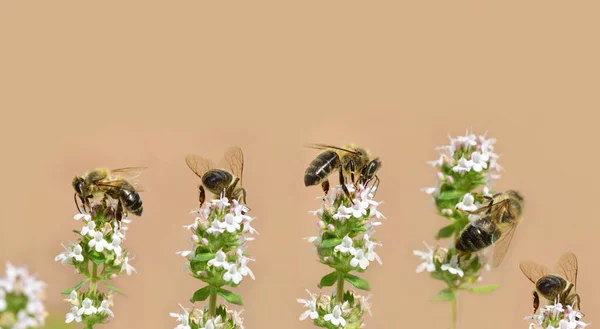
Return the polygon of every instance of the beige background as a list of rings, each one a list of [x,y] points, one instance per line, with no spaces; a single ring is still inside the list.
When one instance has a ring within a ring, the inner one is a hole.
[[[150,166],[142,181],[150,188],[144,193],[145,215],[132,224],[126,245],[136,257],[137,276],[119,278],[117,284],[128,292],[130,297],[116,297],[116,320],[106,328],[172,328],[176,322],[167,316],[200,285],[180,269],[185,262],[174,252],[188,247],[186,231],[180,227],[192,220],[187,211],[196,206],[197,178],[184,166],[183,155],[193,152],[217,159],[228,146],[238,143],[246,153],[245,186],[260,235],[248,250],[258,261],[252,265],[258,280],[245,282],[239,291],[245,296],[247,328],[311,328],[311,323],[296,320],[303,309],[295,302],[327,272],[303,238],[315,234],[314,220],[306,211],[317,208],[319,189],[302,186],[303,171],[317,152],[302,147],[305,142],[360,143],[384,160],[380,197],[387,220],[376,236],[386,243],[380,251],[385,266],[373,266],[366,275],[373,283],[373,317],[366,320],[369,328],[425,327],[447,328],[448,305],[428,301],[443,285],[413,271],[419,262],[412,254],[444,224],[420,189],[435,183],[435,171],[424,163],[437,157],[433,147],[447,143],[447,134],[460,135],[468,126],[496,137],[506,172],[497,189],[518,188],[527,199],[526,215],[503,267],[485,275],[485,282],[502,284],[502,290],[486,296],[461,295],[460,328],[527,328],[522,318],[530,312],[530,284],[517,268],[519,260],[532,259],[552,266],[564,250],[573,250],[580,258],[579,288],[588,320],[598,321],[600,288],[592,283],[597,274],[598,194],[598,127],[599,86],[598,5],[593,1],[477,1],[304,2],[127,1],[113,2],[49,1],[0,1],[0,106],[3,114],[0,135],[2,181],[0,215],[0,260],[26,264],[49,284],[47,308],[60,318],[67,308],[58,292],[77,283],[78,277],[52,260],[79,225],[71,219],[75,212],[70,183],[73,176],[93,167]]]

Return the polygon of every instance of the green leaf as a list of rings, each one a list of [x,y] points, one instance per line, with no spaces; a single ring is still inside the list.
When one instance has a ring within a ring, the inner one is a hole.
[[[460,289],[468,291],[477,294],[484,294],[492,292],[500,288],[500,286],[496,284],[490,284],[488,285],[472,287],[474,286],[464,286],[460,288]]]
[[[102,281],[105,287],[113,291],[122,295],[127,296],[127,294],[122,290],[118,288],[107,283],[105,282],[107,281]]]
[[[207,299],[210,295],[211,291],[212,288],[210,286],[206,286],[206,287],[199,289],[194,293],[192,298],[189,300],[193,303],[197,301],[203,301]]]
[[[105,255],[102,253],[101,253],[94,252],[89,255],[90,257],[90,258],[94,264],[99,265],[103,263],[106,259]]]
[[[333,272],[322,277],[318,286],[320,288],[326,287],[334,285],[337,280],[338,276],[338,272],[336,271]]]
[[[323,240],[320,246],[324,248],[329,248],[334,247],[342,243],[342,239],[337,238],[333,238],[331,239]]]
[[[346,274],[344,279],[355,287],[359,289],[369,291],[370,289],[370,285],[368,281],[357,276],[349,274]]]
[[[89,279],[86,279],[84,280],[72,288],[67,289],[62,291],[62,294],[67,295],[69,295],[73,290],[77,290],[76,291],[82,288],[87,281],[89,281]]]
[[[236,294],[231,291],[220,288],[218,288],[217,293],[221,296],[228,302],[237,305],[243,305],[243,299],[241,295]]]
[[[432,300],[437,301],[452,301],[455,297],[455,295],[453,291],[449,288],[445,288],[436,294],[432,299]]]
[[[444,227],[440,229],[436,237],[436,239],[446,238],[451,237],[455,230],[455,226],[454,224],[450,224],[450,225]]]
[[[216,256],[215,255],[214,253],[201,253],[203,254],[199,254],[195,255],[194,260],[199,261],[207,261],[212,259]]]
[[[450,200],[459,199],[466,193],[459,190],[449,190],[451,191],[447,191],[440,193],[437,199],[442,200]]]

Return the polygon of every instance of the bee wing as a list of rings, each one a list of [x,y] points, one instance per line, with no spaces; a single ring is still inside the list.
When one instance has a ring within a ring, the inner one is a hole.
[[[309,148],[324,150],[332,150],[341,151],[353,154],[358,154],[358,152],[340,147],[335,146],[331,145],[323,144],[306,144],[305,146]]]
[[[111,187],[117,188],[130,191],[133,192],[140,192],[144,191],[144,189],[134,182],[133,183],[124,179],[120,178],[121,179],[108,180],[104,180],[96,182],[96,185],[100,186]]]
[[[506,255],[514,234],[517,225],[512,225],[508,230],[504,232],[501,236],[494,244],[494,248],[492,260],[492,267],[495,268],[499,266]]]
[[[491,205],[484,205],[473,211],[467,212],[470,214],[479,214],[485,211],[490,212],[492,212],[501,207],[503,207],[507,205],[509,200],[507,199],[500,201],[501,202],[494,203]]]
[[[239,186],[242,186],[242,179],[244,163],[244,158],[242,150],[237,146],[233,146],[227,150],[222,159],[219,165],[225,168],[231,170],[232,174],[240,179],[240,183]]]
[[[213,162],[209,160],[197,155],[188,155],[185,159],[186,163],[191,170],[200,178],[208,171],[214,168]]]
[[[110,170],[111,173],[116,174],[120,176],[134,177],[138,177],[140,174],[148,169],[147,167],[122,167],[124,168],[119,168]]]
[[[524,261],[520,263],[520,268],[523,273],[531,282],[535,284],[539,279],[545,276],[550,274],[549,270],[546,266],[540,265],[534,262],[530,261]]]
[[[567,280],[572,283],[576,286],[576,283],[578,271],[578,262],[576,256],[571,252],[567,252],[562,255],[557,264],[555,268],[556,272],[562,276]]]

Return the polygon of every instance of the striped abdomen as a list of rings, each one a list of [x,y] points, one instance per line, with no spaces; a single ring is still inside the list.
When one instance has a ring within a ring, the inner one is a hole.
[[[309,186],[316,185],[320,183],[326,179],[335,169],[339,168],[340,164],[340,159],[337,153],[333,151],[327,151],[323,152],[316,157],[309,165],[305,173],[304,180],[305,186]]]
[[[567,281],[561,277],[553,275],[548,275],[539,279],[536,283],[536,287],[537,291],[547,299],[552,300],[556,299],[559,295],[561,293],[567,288]]]
[[[489,217],[480,219],[474,223],[469,224],[461,233],[456,243],[456,249],[460,251],[469,252],[475,252],[490,246],[491,245],[500,238],[501,234],[496,225],[492,223]]]
[[[233,180],[233,175],[227,171],[220,169],[212,169],[205,173],[202,178],[202,182],[205,187],[214,194],[219,195],[230,186]]]
[[[141,216],[143,209],[142,201],[139,193],[134,191],[134,187],[130,184],[126,182],[122,186],[119,190],[119,198],[123,204],[124,208],[128,211],[138,216]]]

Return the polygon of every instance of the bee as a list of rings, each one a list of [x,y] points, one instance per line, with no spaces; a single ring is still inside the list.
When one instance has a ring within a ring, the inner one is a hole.
[[[580,309],[580,297],[576,292],[576,283],[578,271],[578,262],[576,256],[571,252],[566,252],[560,258],[555,268],[555,274],[550,274],[548,267],[529,261],[520,263],[520,268],[523,273],[535,286],[533,294],[534,315],[539,307],[540,295],[551,303],[557,301],[564,305],[573,305],[574,308]]]
[[[490,203],[481,207],[474,211],[465,211],[466,213],[479,216],[479,218],[467,225],[460,234],[456,242],[456,249],[463,254],[475,252],[494,245],[494,249],[492,261],[492,267],[496,267],[500,265],[506,254],[514,234],[516,228],[521,219],[524,201],[518,192],[510,190],[504,193],[498,193],[491,197],[485,197]]]
[[[215,169],[213,163],[209,160],[197,155],[190,155],[186,157],[186,163],[191,170],[202,180],[199,186],[199,202],[201,208],[205,200],[205,188],[216,197],[223,195],[230,200],[242,198],[244,205],[246,202],[246,191],[242,186],[242,178],[244,163],[243,151],[239,147],[235,146],[227,150],[221,162],[224,162],[221,169]]]
[[[132,176],[132,179],[137,177],[141,171],[148,169],[144,167],[128,167],[111,170],[102,168],[96,168],[89,171],[84,176],[76,176],[73,178],[72,185],[75,191],[74,198],[75,203],[80,213],[82,212],[79,206],[78,197],[85,212],[91,211],[91,201],[98,196],[102,196],[102,200],[106,205],[107,197],[117,201],[117,205],[115,211],[116,220],[120,223],[123,217],[126,217],[128,212],[141,216],[143,209],[142,200],[138,192],[142,191],[136,186],[137,185],[120,176]]]
[[[336,170],[339,172],[339,182],[345,194],[350,200],[350,194],[346,184],[346,177],[349,176],[353,184],[362,184],[365,186],[372,180],[375,187],[379,185],[379,179],[376,173],[382,167],[382,162],[377,158],[371,159],[368,151],[364,149],[351,144],[343,148],[329,145],[319,144],[312,144],[307,147],[323,150],[309,165],[305,172],[304,180],[305,186],[311,186],[321,184],[324,193],[327,194],[330,186],[328,176]]]

